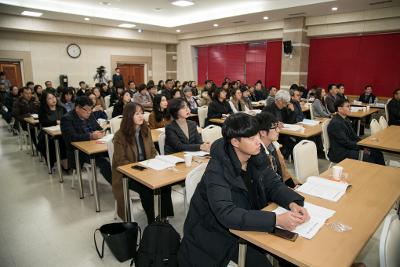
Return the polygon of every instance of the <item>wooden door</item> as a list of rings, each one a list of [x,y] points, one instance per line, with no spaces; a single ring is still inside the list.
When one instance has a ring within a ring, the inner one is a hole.
[[[6,80],[7,78],[11,83],[13,85],[17,85],[19,88],[23,86],[22,80],[22,76],[20,62],[11,62],[1,61],[0,64],[0,70],[1,72],[5,72],[6,76]]]
[[[128,88],[128,82],[132,80],[134,81],[137,86],[142,83],[144,83],[144,64],[128,64],[118,63],[117,65],[120,70],[120,72],[124,79],[125,87]]]

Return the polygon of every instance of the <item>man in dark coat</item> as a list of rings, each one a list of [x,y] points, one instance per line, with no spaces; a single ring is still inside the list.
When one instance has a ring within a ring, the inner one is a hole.
[[[211,158],[205,172],[192,197],[189,210],[184,227],[184,235],[178,255],[179,266],[226,266],[230,260],[237,261],[238,245],[238,238],[229,232],[229,229],[252,231],[272,232],[276,226],[291,230],[309,219],[308,213],[303,207],[304,198],[283,184],[277,174],[265,166],[266,158],[265,152],[261,152],[258,122],[255,117],[241,113],[231,115],[225,122],[222,131],[224,137],[214,142],[211,151]],[[247,249],[246,266],[271,266],[263,251],[249,244]],[[281,216],[271,212],[261,210],[272,201],[290,210]]]
[[[329,93],[326,95],[325,99],[325,103],[326,107],[330,113],[334,113],[335,111],[335,102],[338,97],[337,96],[338,90],[335,84],[330,84],[328,85],[328,89]]]
[[[342,99],[336,99],[335,105],[337,113],[332,119],[329,124],[327,129],[329,137],[330,145],[328,156],[330,160],[337,163],[345,159],[345,158],[358,159],[360,149],[357,144],[360,139],[355,132],[350,121],[346,118],[350,113],[350,104],[348,100]],[[383,154],[379,151],[375,150],[370,150],[364,149],[364,153],[363,160],[364,161],[385,165]]]

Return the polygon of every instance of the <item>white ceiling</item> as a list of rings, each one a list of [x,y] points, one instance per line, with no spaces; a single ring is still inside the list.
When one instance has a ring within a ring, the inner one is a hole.
[[[369,3],[385,1],[383,0],[264,0],[194,0],[195,4],[188,7],[178,7],[171,4],[169,0],[103,0],[111,5],[101,4],[101,0],[0,0],[0,9],[2,13],[18,15],[25,10],[39,11],[43,13],[42,18],[54,20],[70,21],[111,26],[116,26],[122,22],[135,23],[139,29],[174,33],[179,28],[182,33],[212,29],[214,23],[218,23],[220,27],[228,27],[265,22],[263,16],[268,16],[270,21],[296,16],[292,14],[304,12],[303,16],[316,16],[337,13],[344,13],[369,9],[396,6],[400,5],[400,0],[393,0],[387,3],[373,5]],[[335,6],[339,8],[335,13],[330,8]],[[84,17],[89,17],[91,21],[83,21]]]

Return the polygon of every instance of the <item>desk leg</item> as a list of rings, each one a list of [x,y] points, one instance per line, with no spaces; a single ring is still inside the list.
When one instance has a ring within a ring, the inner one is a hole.
[[[45,139],[46,153],[46,157],[48,169],[48,173],[51,174],[52,172],[52,171],[50,163],[49,146],[49,137],[47,133],[45,133]]]
[[[81,168],[79,158],[79,150],[75,149],[74,154],[75,154],[76,172],[78,178],[79,192],[80,199],[82,199],[84,198],[82,182]]]
[[[54,138],[55,148],[56,156],[57,166],[59,178],[59,182],[62,183],[63,183],[63,178],[61,166],[60,154],[59,141],[57,138]]]
[[[96,212],[100,212],[100,204],[98,194],[98,190],[97,175],[96,168],[95,157],[93,156],[91,156],[90,161],[92,173],[93,185],[94,196],[96,209]]]
[[[357,124],[357,136],[360,136],[360,131],[361,123],[361,119],[358,119]]]
[[[362,161],[363,161],[363,157],[364,151],[362,148],[359,150],[359,160]]]
[[[245,267],[246,257],[247,248],[247,244],[244,240],[240,239],[239,241],[239,245],[238,262],[238,267]]]
[[[34,127],[34,132],[35,136],[36,144],[38,144],[38,127]],[[36,153],[35,152],[36,156],[39,156],[40,152],[36,149],[38,148],[35,149]]]
[[[21,124],[18,120],[19,125],[18,126],[19,130],[19,134],[18,137],[19,135],[19,139],[20,151],[24,150],[23,149],[23,131],[21,125]]]
[[[161,189],[157,189],[155,190],[154,191],[154,203],[157,203],[156,206],[154,213],[156,219],[159,215],[160,220],[161,218]]]
[[[31,131],[30,126],[28,123],[27,126],[28,136],[31,148],[32,154],[33,157],[35,154],[34,149],[34,145],[32,141],[31,135]]]
[[[124,202],[124,204],[125,218],[124,218],[126,222],[132,222],[131,218],[130,205],[129,190],[129,186],[128,182],[129,182],[128,178],[124,176],[122,181],[123,181]]]

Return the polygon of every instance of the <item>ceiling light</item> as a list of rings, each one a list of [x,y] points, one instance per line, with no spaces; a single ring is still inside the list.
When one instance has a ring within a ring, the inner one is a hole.
[[[119,25],[118,26],[118,27],[127,28],[133,28],[137,26],[134,24],[124,23]]]
[[[141,29],[136,30],[140,33],[144,30]]]
[[[176,32],[180,33],[182,31],[179,29],[177,29]]]
[[[174,0],[176,1],[172,1],[171,4],[177,6],[181,7],[185,7],[190,6],[194,4],[194,2],[187,0]]]
[[[90,21],[90,18],[85,17],[84,20],[86,21]]]
[[[220,25],[216,24],[213,24],[214,27],[218,27]]]
[[[20,14],[27,16],[38,17],[42,16],[42,13],[29,11],[24,11]]]
[[[337,11],[338,9],[338,7],[332,7],[331,10],[333,11]]]
[[[270,18],[268,16],[264,16],[263,18],[264,20],[268,20]]]
[[[111,4],[110,2],[103,1],[98,3],[101,5],[108,6],[112,5]]]

